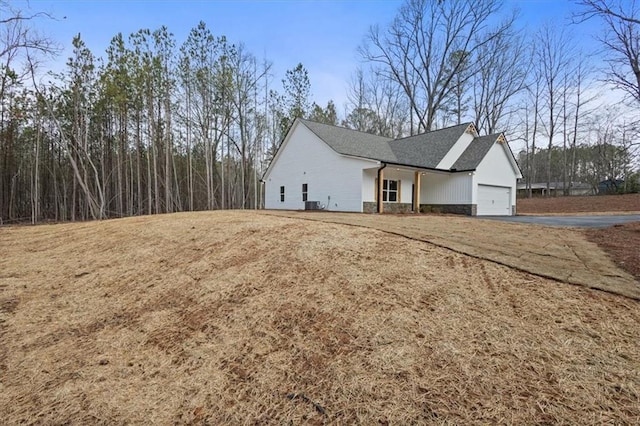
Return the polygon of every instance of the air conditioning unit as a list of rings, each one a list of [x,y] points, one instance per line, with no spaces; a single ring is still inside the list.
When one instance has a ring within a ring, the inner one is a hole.
[[[321,203],[318,201],[305,201],[305,210],[321,210],[322,208]]]

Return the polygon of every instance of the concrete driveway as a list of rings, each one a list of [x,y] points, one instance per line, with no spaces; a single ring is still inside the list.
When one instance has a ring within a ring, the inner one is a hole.
[[[537,224],[550,226],[565,227],[599,228],[612,226],[618,224],[636,221],[640,221],[640,214],[634,214],[630,215],[586,215],[564,216],[482,216],[477,218],[484,219],[497,220],[510,222],[527,223]]]

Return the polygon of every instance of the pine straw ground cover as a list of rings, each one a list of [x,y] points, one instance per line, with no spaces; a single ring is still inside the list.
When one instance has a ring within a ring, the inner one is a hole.
[[[167,215],[88,223],[0,229],[0,423],[146,424],[150,423],[315,424],[507,423],[636,424],[640,421],[640,303],[632,299],[551,281],[425,243],[375,230],[250,213],[222,212]]]
[[[563,228],[529,224],[509,223],[465,217],[458,215],[379,215],[329,212],[269,211],[265,214],[348,225],[375,229],[444,247],[459,253],[495,262],[522,271],[568,283],[606,291],[640,300],[640,283],[632,274],[621,269],[597,244],[588,240],[582,230],[573,228]],[[635,247],[631,241],[628,249],[633,251]]]

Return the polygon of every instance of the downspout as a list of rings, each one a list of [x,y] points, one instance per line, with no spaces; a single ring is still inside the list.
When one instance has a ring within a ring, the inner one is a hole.
[[[377,210],[378,214],[383,212],[383,207],[382,192],[381,188],[383,187],[383,178],[382,180],[383,172],[381,171],[387,167],[387,163],[380,163],[383,165],[378,169],[377,174],[377,179],[378,187],[376,188],[377,198]]]
[[[264,192],[265,190],[265,186],[266,182],[262,179],[260,179],[259,182],[260,183],[258,191],[259,191],[255,206],[257,210],[264,210],[265,208],[264,203],[264,199],[263,198],[265,194]]]

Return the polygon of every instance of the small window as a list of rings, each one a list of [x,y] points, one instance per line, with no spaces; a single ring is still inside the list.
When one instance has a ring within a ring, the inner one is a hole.
[[[283,202],[285,201],[285,186],[281,186],[280,189],[280,201]]]
[[[398,202],[398,180],[386,180],[386,178],[383,182],[383,202]]]
[[[308,197],[308,184],[304,183],[303,185],[302,183],[302,201],[305,202],[307,201]]]

